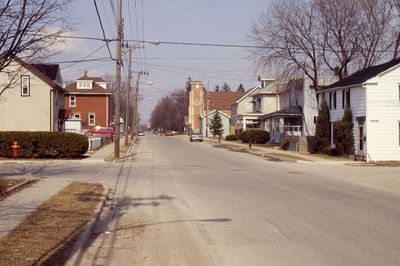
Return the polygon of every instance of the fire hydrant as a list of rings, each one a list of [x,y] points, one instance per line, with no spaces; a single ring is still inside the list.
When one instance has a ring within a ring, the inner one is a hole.
[[[18,153],[20,148],[20,145],[18,145],[18,142],[13,142],[13,145],[11,146],[12,150],[12,155],[15,159],[16,158],[18,157]]]

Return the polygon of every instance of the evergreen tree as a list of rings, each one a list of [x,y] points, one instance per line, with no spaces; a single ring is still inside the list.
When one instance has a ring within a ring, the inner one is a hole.
[[[191,87],[190,83],[192,82],[191,76],[190,78],[189,76],[186,82],[185,88],[187,92],[190,92]]]
[[[215,92],[219,92],[220,90],[219,85],[217,84],[214,89]]]
[[[231,91],[230,86],[225,82],[222,87],[222,91],[226,91],[225,92]]]
[[[316,139],[316,145],[317,151],[322,152],[327,152],[328,149],[330,145],[330,129],[329,125],[330,121],[330,116],[328,106],[326,101],[324,100],[323,99],[319,110],[316,126],[316,131],[315,135]]]
[[[222,120],[220,116],[218,111],[217,110],[210,122],[209,127],[214,137],[217,136],[219,136],[219,142],[220,142],[222,134],[224,133],[223,125]]]
[[[239,88],[238,86],[237,92],[245,92],[245,89],[242,83],[240,83]]]
[[[348,155],[353,154],[353,146],[354,142],[353,135],[352,112],[348,106],[346,106],[344,112],[344,114],[342,120],[335,123],[334,130],[334,141],[336,148],[337,152],[340,154],[344,154]]]

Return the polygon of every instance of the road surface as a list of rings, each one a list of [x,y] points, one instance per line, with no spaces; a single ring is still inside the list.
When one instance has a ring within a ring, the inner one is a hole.
[[[142,138],[133,160],[115,164],[103,163],[92,165],[81,163],[60,163],[21,165],[8,168],[3,164],[0,173],[23,173],[100,182],[114,189],[109,205],[102,218],[99,233],[80,254],[78,262],[82,265],[400,265],[400,194],[386,189],[381,189],[346,181],[363,178],[399,177],[398,168],[376,168],[341,166],[329,166],[280,162],[276,163],[249,154],[226,151],[205,143],[190,143],[186,138],[178,137],[153,136],[149,134]]]

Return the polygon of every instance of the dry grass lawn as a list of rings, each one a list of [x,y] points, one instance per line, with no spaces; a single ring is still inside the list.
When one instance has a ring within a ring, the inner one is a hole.
[[[65,188],[45,202],[19,225],[5,237],[0,238],[0,265],[64,265],[70,254],[71,250],[81,231],[84,227],[93,217],[94,211],[102,197],[104,188],[103,185],[74,182]]]

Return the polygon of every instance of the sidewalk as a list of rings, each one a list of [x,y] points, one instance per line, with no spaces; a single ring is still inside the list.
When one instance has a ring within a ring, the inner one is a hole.
[[[315,155],[311,154],[305,154],[297,152],[281,150],[277,147],[264,147],[257,144],[253,144],[251,150],[248,144],[234,141],[229,141],[221,140],[221,143],[218,143],[218,139],[210,138],[205,138],[204,141],[208,143],[220,145],[222,147],[238,152],[245,152],[266,158],[268,160],[278,162],[282,161],[289,162],[316,164],[331,165],[341,165],[350,164],[354,162],[353,160],[337,157],[328,157],[324,158],[325,156],[318,154]]]
[[[113,160],[114,150],[114,142],[104,146],[97,150],[88,154],[89,157],[82,160],[79,162],[86,163],[96,163],[108,161],[110,162]],[[125,147],[123,138],[121,138],[120,141],[120,158],[122,159],[126,157],[131,155],[133,150],[134,144],[135,139],[133,139],[126,152],[123,152],[123,147]]]
[[[12,195],[0,202],[0,237],[5,235],[19,224],[41,204],[53,195],[69,184],[68,180],[60,178],[43,178],[36,183]]]

